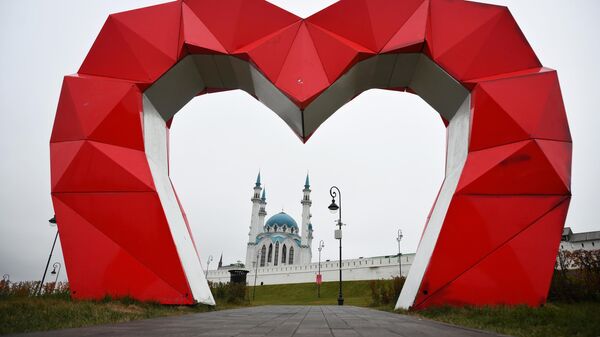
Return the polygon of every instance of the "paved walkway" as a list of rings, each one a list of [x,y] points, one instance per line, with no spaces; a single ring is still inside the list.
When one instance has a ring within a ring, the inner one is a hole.
[[[338,337],[395,337],[399,336],[410,337],[432,336],[465,337],[499,336],[495,334],[452,326],[414,317],[349,306],[264,306],[257,307],[228,310],[136,321],[118,324],[28,334],[19,336],[41,336],[45,337],[58,336],[71,337],[103,336],[141,336],[158,337],[175,336],[179,337],[196,336],[229,336],[252,337],[264,336],[281,337],[319,337],[323,336]]]

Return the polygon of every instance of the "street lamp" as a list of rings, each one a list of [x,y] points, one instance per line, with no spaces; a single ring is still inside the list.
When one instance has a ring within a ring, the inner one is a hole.
[[[341,207],[342,205],[341,194],[340,189],[333,185],[330,189],[330,195],[332,198],[332,203],[328,208],[334,215],[339,209],[338,227],[339,229],[335,231],[335,238],[339,240],[339,284],[338,305],[343,305],[344,300],[343,296],[342,287],[342,232],[341,228],[342,224],[342,211]],[[336,203],[335,200],[336,196],[339,196],[339,207]]]
[[[254,279],[253,294],[253,302],[255,299],[256,287],[257,279],[257,275],[259,260],[260,250],[258,253],[257,251],[255,266],[255,275]]]
[[[320,240],[318,248],[319,255],[318,272],[318,296],[320,299],[320,290],[322,281],[321,270],[321,252],[324,246],[324,241],[322,240]]]
[[[47,262],[41,282],[38,288],[37,295],[40,295],[47,272],[49,265],[53,252],[59,233],[57,228],[56,234],[53,243]],[[53,228],[57,224],[55,215],[52,218],[48,220],[50,224]]]
[[[54,288],[56,289],[58,279],[61,269],[61,265],[59,262],[55,262],[53,265],[53,270],[51,273],[52,275],[56,275],[55,281],[55,285]]]
[[[400,228],[398,231],[398,235],[396,239],[398,243],[398,258],[399,270],[399,274],[400,278],[402,277],[401,260],[401,248],[400,243],[401,245],[401,240],[403,237],[402,231]]]
[[[207,279],[207,276],[209,268],[210,263],[213,259],[212,255],[209,255],[208,259],[207,260],[207,266],[205,274],[205,278]]]

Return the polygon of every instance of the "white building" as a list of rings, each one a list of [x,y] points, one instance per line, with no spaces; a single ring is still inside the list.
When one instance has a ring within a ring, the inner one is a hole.
[[[311,247],[313,238],[310,209],[312,202],[310,198],[310,186],[308,174],[306,178],[301,202],[302,208],[301,231],[295,220],[283,211],[270,217],[265,224],[266,210],[266,193],[261,184],[261,178],[259,172],[255,185],[252,200],[252,211],[245,263],[246,268],[253,269],[257,266],[262,267],[272,267],[310,264],[312,257]]]
[[[585,232],[579,233],[573,233],[570,227],[564,227],[560,245],[561,250],[569,251],[582,250],[595,250],[600,249],[600,231]]]
[[[279,284],[315,282],[320,267],[323,282],[336,281],[339,276],[339,261],[324,261],[320,264],[312,261],[313,226],[311,222],[310,208],[312,204],[310,197],[310,184],[308,174],[305,181],[301,202],[302,208],[301,229],[293,218],[284,212],[273,215],[265,221],[267,215],[266,206],[266,193],[261,184],[261,177],[259,172],[254,188],[252,203],[252,211],[245,263],[245,267],[249,272],[247,279],[248,283],[252,284],[256,278],[257,284]],[[363,280],[392,278],[399,275],[400,271],[398,255],[342,260],[342,268],[345,280]],[[228,282],[230,278],[229,269],[242,267],[238,264],[209,271],[207,275],[209,281],[218,282]],[[401,258],[402,275],[406,276],[414,258],[414,254],[404,254]]]

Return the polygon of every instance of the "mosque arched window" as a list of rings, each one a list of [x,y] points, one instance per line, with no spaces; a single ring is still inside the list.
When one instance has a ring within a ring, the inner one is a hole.
[[[264,244],[261,249],[260,266],[263,267],[265,266],[265,262],[266,250],[266,248]]]
[[[288,264],[291,265],[294,263],[294,247],[290,247],[289,254]]]
[[[274,261],[274,265],[276,266],[278,265],[279,253],[279,242],[277,242],[275,246]]]
[[[286,263],[287,249],[286,245],[284,244],[282,248],[282,264],[285,264]]]
[[[272,252],[273,248],[272,244],[270,244],[268,250],[267,262],[269,263],[272,262]]]

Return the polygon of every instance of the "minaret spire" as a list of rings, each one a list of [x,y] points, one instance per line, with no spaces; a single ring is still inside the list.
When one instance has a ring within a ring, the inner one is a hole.
[[[251,199],[252,207],[251,219],[249,228],[246,261],[246,265],[250,265],[253,260],[255,243],[256,244],[256,236],[262,232],[264,217],[267,214],[264,210],[266,203],[263,198],[265,197],[264,191],[261,185],[261,174],[259,170],[256,180],[255,185],[253,188],[253,195]],[[261,196],[261,191],[262,193],[262,199]]]
[[[303,191],[303,197],[301,201],[302,209],[301,241],[301,249],[300,264],[307,264],[311,262],[312,256],[311,250],[312,234],[311,217],[310,208],[312,204],[310,197],[311,190],[310,187],[309,176],[307,172]]]
[[[259,170],[256,181],[255,185],[256,187],[260,187],[261,185],[261,175],[260,170]]]

